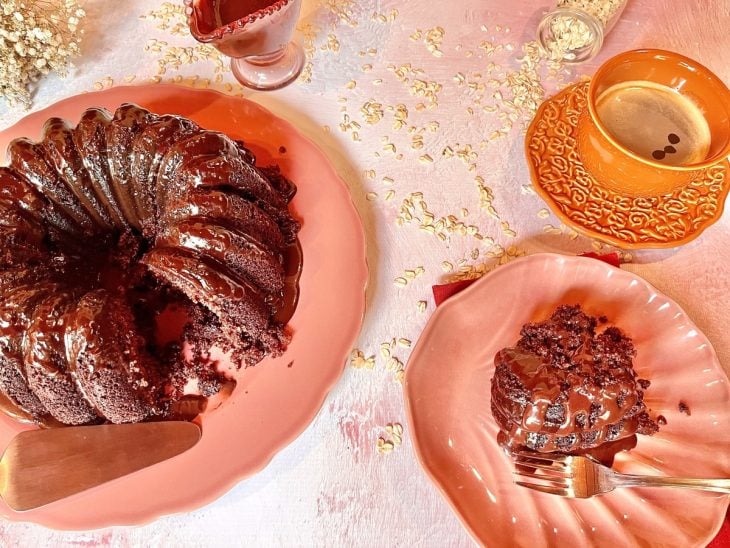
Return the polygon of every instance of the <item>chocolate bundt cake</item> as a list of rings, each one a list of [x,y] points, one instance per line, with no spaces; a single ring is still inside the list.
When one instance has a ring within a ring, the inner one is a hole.
[[[648,415],[643,399],[643,390],[650,386],[648,381],[637,378],[632,361],[636,353],[631,340],[616,327],[596,328],[607,319],[589,316],[582,311],[580,305],[558,307],[547,321],[523,325],[520,338],[515,346],[500,350],[495,357],[495,372],[491,382],[491,411],[510,447],[523,448],[541,452],[560,452],[567,453],[595,448],[604,443],[621,439],[638,433],[650,435],[657,431],[658,426]]]
[[[217,346],[241,364],[254,365],[267,354],[280,355],[289,341],[281,315],[285,300],[286,258],[300,227],[287,208],[296,188],[274,168],[260,168],[245,145],[221,133],[203,129],[190,120],[176,115],[158,115],[132,104],[124,104],[113,115],[99,108],[86,109],[75,128],[57,117],[47,120],[40,142],[17,138],[7,147],[8,165],[0,169],[0,406],[10,414],[44,424],[80,424],[133,422],[171,416],[195,380],[203,394],[212,395],[225,382],[209,360],[210,346]],[[171,340],[162,341],[160,321],[171,308],[181,311],[185,324]]]

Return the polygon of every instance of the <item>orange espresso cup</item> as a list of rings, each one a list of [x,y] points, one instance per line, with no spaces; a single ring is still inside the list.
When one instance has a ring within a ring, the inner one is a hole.
[[[578,151],[585,168],[608,188],[632,196],[646,196],[667,194],[701,177],[705,169],[726,161],[730,151],[730,91],[720,79],[704,66],[684,56],[668,51],[646,49],[626,52],[610,59],[597,70],[588,87],[588,108],[581,113],[578,124]],[[699,122],[692,138],[680,143],[679,131],[666,130],[666,123],[641,125],[643,114],[651,121],[651,115],[661,112],[668,105],[642,105],[642,85],[651,92],[677,94],[677,105],[688,107],[685,118]],[[627,146],[626,134],[622,136],[616,130],[616,123],[635,128],[634,147]],[[687,161],[671,162],[682,157],[677,148],[688,145],[687,141],[693,141],[697,149],[683,155]],[[652,154],[637,150],[652,139],[656,140],[647,150],[655,149]],[[647,137],[657,125],[662,125],[663,133]]]

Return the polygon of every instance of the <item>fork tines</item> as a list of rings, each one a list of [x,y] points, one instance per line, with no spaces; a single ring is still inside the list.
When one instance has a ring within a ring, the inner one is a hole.
[[[532,453],[516,451],[512,453],[515,468],[514,472],[517,485],[552,494],[566,496],[570,496],[572,475],[570,468],[570,457],[562,455],[542,455],[538,453]],[[527,481],[519,481],[520,478]]]

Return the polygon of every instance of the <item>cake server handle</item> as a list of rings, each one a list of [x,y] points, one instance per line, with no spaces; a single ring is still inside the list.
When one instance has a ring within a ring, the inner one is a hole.
[[[132,424],[67,427],[24,431],[13,437],[0,460],[0,494],[7,505],[14,510],[21,511],[37,508],[174,457],[194,446],[201,437],[201,430],[195,423],[180,421],[164,421]]]

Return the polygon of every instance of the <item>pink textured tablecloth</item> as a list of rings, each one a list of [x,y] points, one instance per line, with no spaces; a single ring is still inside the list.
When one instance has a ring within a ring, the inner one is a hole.
[[[0,543],[4,546],[225,546],[229,545],[470,546],[473,542],[418,465],[406,431],[400,444],[392,435],[394,424],[406,426],[400,382],[411,348],[434,308],[430,286],[479,275],[519,255],[545,251],[572,254],[591,249],[602,254],[615,249],[581,236],[561,224],[531,188],[520,127],[530,114],[517,108],[512,129],[490,109],[504,99],[494,95],[489,80],[524,70],[522,44],[533,40],[535,24],[549,2],[528,0],[470,0],[441,4],[419,0],[304,0],[298,36],[309,55],[304,78],[287,89],[267,94],[244,91],[237,86],[223,60],[202,51],[186,33],[178,5],[154,0],[84,1],[87,13],[83,52],[69,78],[48,77],[39,83],[33,106],[39,109],[67,96],[114,85],[138,84],[161,80],[245,95],[284,117],[322,147],[348,185],[367,231],[370,274],[367,317],[345,374],[310,427],[260,473],[238,485],[217,501],[190,514],[168,516],[145,526],[76,533],[52,531],[30,524],[0,521]],[[620,51],[641,47],[667,48],[697,59],[730,83],[730,1],[631,0],[597,60],[544,81],[548,94],[582,75],[590,75],[601,62]],[[623,267],[643,277],[679,303],[711,341],[726,369],[730,361],[730,333],[727,328],[730,306],[730,223],[726,214],[698,239],[678,249],[634,252]],[[25,114],[0,105],[0,127],[7,127]]]

